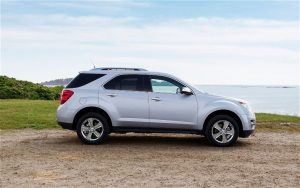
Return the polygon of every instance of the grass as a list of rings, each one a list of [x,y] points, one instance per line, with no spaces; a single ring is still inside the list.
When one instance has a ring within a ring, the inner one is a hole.
[[[256,130],[259,132],[265,132],[269,131],[276,132],[285,132],[283,131],[292,132],[300,132],[300,117],[298,116],[281,115],[262,113],[257,113],[256,115],[257,121],[257,125]]]
[[[31,100],[9,99],[0,99],[0,130],[9,129],[13,129],[32,128],[36,129],[51,128],[59,128],[56,122],[56,115],[55,117],[56,110],[59,104],[59,101],[43,100]],[[257,121],[257,131],[269,131],[276,132],[280,131],[296,132],[300,132],[300,117],[296,116],[279,115],[262,113],[256,113]]]
[[[257,113],[256,115],[257,121],[262,123],[265,122],[279,122],[284,123],[288,122],[293,123],[300,123],[300,117],[298,116],[281,115],[273,114],[261,113]]]
[[[263,123],[259,123],[256,127],[256,132],[283,132],[296,133],[300,133],[300,124],[292,124],[292,125],[288,123],[287,124],[269,123],[267,124]]]
[[[0,129],[9,129],[32,128],[38,129],[47,128],[57,128],[59,127],[56,122],[56,115],[55,117],[56,110],[59,104],[59,101],[43,100],[32,100],[10,99],[0,99]]]

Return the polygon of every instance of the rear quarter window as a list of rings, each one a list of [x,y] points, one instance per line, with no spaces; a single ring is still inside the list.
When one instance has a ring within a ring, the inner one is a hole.
[[[92,74],[82,73],[80,74],[71,81],[66,87],[67,88],[75,88],[83,86],[104,76],[104,74]]]

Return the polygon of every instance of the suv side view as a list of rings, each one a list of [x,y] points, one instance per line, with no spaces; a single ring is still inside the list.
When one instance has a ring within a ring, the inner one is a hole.
[[[102,143],[111,132],[117,133],[136,132],[145,133],[179,133],[202,134],[213,144],[217,146],[229,146],[235,143],[238,137],[249,137],[254,131],[256,122],[254,114],[247,103],[242,100],[217,96],[200,91],[187,83],[169,74],[147,71],[143,69],[131,68],[96,68],[89,71],[80,72],[78,76],[71,81],[62,92],[61,99],[61,104],[58,108],[57,113],[57,121],[63,128],[76,131],[81,141],[87,144],[97,144]]]

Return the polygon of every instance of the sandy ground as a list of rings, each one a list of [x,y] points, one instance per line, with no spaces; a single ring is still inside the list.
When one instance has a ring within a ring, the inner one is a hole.
[[[248,139],[240,139],[234,147],[224,148],[219,148],[211,146],[204,137],[193,135],[153,134],[141,134],[111,135],[103,145],[91,146],[82,144],[77,138],[74,132],[62,130],[35,130],[28,129],[15,131],[1,131],[1,168],[0,187],[51,187],[55,186],[64,187],[96,187],[221,187],[300,187],[300,160],[299,156],[300,134],[280,133],[256,133]]]

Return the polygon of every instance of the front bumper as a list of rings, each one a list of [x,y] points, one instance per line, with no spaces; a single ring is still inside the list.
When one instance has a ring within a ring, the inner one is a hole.
[[[245,138],[249,137],[254,131],[255,130],[245,130],[242,132],[242,136],[241,134],[240,137]]]
[[[241,131],[239,136],[245,138],[250,136],[255,131],[256,125],[256,120],[255,115],[256,114],[252,113],[248,115],[243,115],[241,120],[243,125],[243,131]]]
[[[247,138],[248,137],[254,132],[256,125],[256,121],[255,116],[253,117],[254,116],[250,117],[244,116],[244,119],[242,120],[243,126],[243,131],[241,131],[239,136],[243,138]]]

